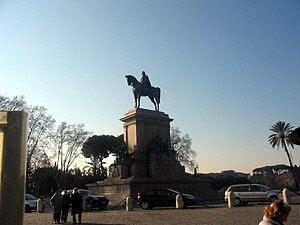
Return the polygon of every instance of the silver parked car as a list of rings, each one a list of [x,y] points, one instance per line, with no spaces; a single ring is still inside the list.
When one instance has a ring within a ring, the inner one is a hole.
[[[235,205],[239,206],[239,205],[243,204],[247,204],[249,202],[272,202],[279,199],[280,190],[275,190],[265,185],[259,184],[240,184],[236,185],[233,185],[229,186],[225,192],[225,201],[228,201],[228,194],[229,192],[233,192],[235,196]]]
[[[37,208],[37,198],[34,196],[30,194],[25,194],[25,212],[30,212],[32,210],[36,210]]]

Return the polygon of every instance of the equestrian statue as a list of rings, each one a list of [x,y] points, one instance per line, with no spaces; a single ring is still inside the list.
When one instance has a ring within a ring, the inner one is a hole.
[[[151,86],[151,84],[149,78],[146,74],[145,71],[142,71],[142,78],[141,76],[140,82],[132,75],[126,75],[125,77],[127,80],[128,86],[132,86],[132,90],[134,95],[135,103],[135,108],[139,108],[140,106],[140,100],[141,96],[148,96],[154,105],[155,107],[155,111],[159,111],[160,97],[160,92],[161,92],[159,87],[155,87]]]

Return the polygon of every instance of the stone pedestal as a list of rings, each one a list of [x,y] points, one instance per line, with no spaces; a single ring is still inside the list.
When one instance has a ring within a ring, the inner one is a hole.
[[[168,115],[162,112],[155,111],[143,109],[133,109],[126,113],[121,120],[123,122],[124,132],[124,140],[128,147],[128,152],[134,160],[134,164],[130,165],[130,175],[134,177],[149,177],[149,154],[152,150],[153,141],[157,136],[166,147],[165,151],[171,156],[170,141],[170,123],[174,119],[170,119]]]
[[[125,199],[129,195],[136,197],[138,192],[151,188],[172,188],[181,192],[198,195],[211,194],[210,182],[186,174],[184,167],[175,158],[170,146],[170,123],[174,119],[170,119],[168,115],[162,112],[143,109],[132,109],[125,114],[121,119],[124,129],[124,140],[127,145],[128,156],[119,164],[110,167],[109,177],[107,180],[87,185],[91,189],[99,194],[106,195],[110,200],[110,204],[114,205]]]

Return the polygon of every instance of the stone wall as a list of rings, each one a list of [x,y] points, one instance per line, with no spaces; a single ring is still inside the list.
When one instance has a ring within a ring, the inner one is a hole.
[[[150,179],[129,179],[111,180],[107,180],[88,185],[88,188],[99,194],[103,195],[109,198],[110,202],[109,206],[113,206],[117,205],[125,199],[129,195],[130,195],[137,200],[137,194],[148,189],[157,188],[168,188],[173,189],[182,193],[191,194],[198,198],[204,198],[204,196],[211,196],[212,194],[210,182],[209,180],[195,178],[191,176],[185,179],[156,180]]]

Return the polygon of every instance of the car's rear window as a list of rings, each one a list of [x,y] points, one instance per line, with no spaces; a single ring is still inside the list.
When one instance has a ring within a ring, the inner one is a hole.
[[[149,190],[151,191],[146,191],[141,194],[149,196],[154,196],[155,194],[155,190]]]
[[[85,196],[86,195],[92,195],[92,191],[90,190],[79,190],[80,193]]]
[[[32,195],[26,194],[25,196],[25,200],[37,200],[37,198],[36,197]]]
[[[230,191],[237,192],[249,192],[249,186],[245,185],[247,186],[236,186],[231,188]]]
[[[157,190],[157,195],[170,196],[175,195],[175,193],[165,190]]]
[[[254,192],[261,192],[264,190],[262,188],[256,185],[251,185],[250,190]]]
[[[264,188],[266,190],[271,190],[273,189],[265,185],[260,184],[262,185],[259,185]]]

